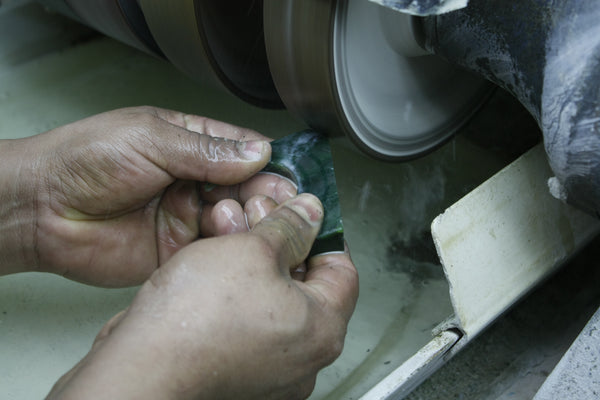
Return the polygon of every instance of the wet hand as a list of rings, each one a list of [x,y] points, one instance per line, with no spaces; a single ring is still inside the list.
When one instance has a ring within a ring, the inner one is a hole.
[[[255,132],[205,118],[151,107],[140,107],[112,111],[85,119],[18,143],[26,147],[25,170],[30,170],[29,186],[34,188],[31,202],[35,211],[32,236],[35,264],[28,269],[53,272],[80,281],[101,286],[124,286],[142,283],[161,264],[182,247],[201,236],[205,237],[233,232],[232,223],[245,219],[243,206],[252,214],[258,207],[251,205],[276,203],[295,194],[293,186],[275,177],[253,177],[270,159],[270,148],[265,137]],[[199,182],[209,182],[220,186],[214,193],[205,190]],[[232,200],[223,194],[225,190],[235,195]]]
[[[100,398],[239,399],[299,399],[307,397],[313,389],[317,372],[340,354],[347,326],[358,295],[358,282],[356,270],[347,253],[320,255],[307,260],[308,270],[304,281],[293,280],[288,270],[305,259],[318,232],[322,217],[322,207],[315,197],[305,194],[283,203],[253,227],[251,232],[197,241],[178,252],[145,283],[127,311],[116,316],[103,329],[89,354],[55,386],[50,398]]]

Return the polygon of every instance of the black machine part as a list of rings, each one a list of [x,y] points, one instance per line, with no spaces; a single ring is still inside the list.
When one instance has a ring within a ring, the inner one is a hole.
[[[597,0],[522,0],[508,2],[504,0],[471,0],[466,8],[449,13],[422,18],[423,48],[483,76],[512,93],[536,119],[542,131],[549,162],[555,176],[549,179],[550,189],[555,196],[595,216],[600,216],[600,5]]]

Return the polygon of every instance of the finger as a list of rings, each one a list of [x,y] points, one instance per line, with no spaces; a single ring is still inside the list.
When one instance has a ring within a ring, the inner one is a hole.
[[[358,286],[358,274],[348,252],[341,253],[318,255],[308,260],[308,270],[306,274],[304,288],[316,299],[321,302],[322,307],[331,311],[335,314],[343,316],[346,322],[350,319],[357,301],[359,289]]]
[[[223,122],[200,116],[188,114],[170,110],[156,108],[156,112],[159,117],[170,123],[175,125],[197,133],[206,134],[213,137],[220,137],[240,141],[259,140],[270,141],[271,139],[253,130],[229,124]]]
[[[244,208],[249,228],[252,229],[264,218],[277,207],[277,202],[271,198],[263,195],[258,195],[251,198],[245,203]]]
[[[144,128],[143,133],[136,136],[138,143],[132,143],[136,150],[175,178],[210,182],[222,185],[229,185],[239,183],[246,180],[264,167],[270,158],[271,151],[269,143],[265,141],[246,141],[242,142],[220,137],[214,137],[207,134],[200,134],[173,124],[156,116],[148,120],[139,122]]]
[[[265,196],[259,195],[251,198],[245,203],[244,209],[249,227],[253,229],[256,224],[270,213],[277,207],[277,203],[272,199]],[[303,262],[299,265],[295,266],[290,269],[290,274],[293,280],[304,281],[305,275],[307,270],[306,263]]]
[[[246,232],[249,230],[246,221],[246,217],[240,204],[233,200],[223,200],[215,205],[212,211],[212,218],[215,229],[215,234],[219,236],[227,234]]]
[[[245,232],[249,231],[244,212],[239,204],[233,200],[228,199],[220,202],[213,206],[204,207],[201,219],[201,232],[204,237],[211,236],[220,236],[228,234]]]
[[[212,211],[215,205],[211,204],[207,204],[203,203],[200,218],[200,227],[199,229],[200,237],[204,238],[216,236],[212,220]]]
[[[167,260],[178,250],[182,247],[188,244],[197,238],[199,233],[199,217],[200,209],[197,192],[197,186],[195,182],[187,181],[177,181],[164,192],[157,213],[157,235],[159,264],[163,263]]]
[[[323,208],[318,198],[311,194],[302,194],[283,203],[258,223],[252,231],[252,235],[258,235],[267,243],[269,250],[273,252],[280,268],[288,274],[290,268],[300,264],[307,256],[320,228],[323,216]]]
[[[268,173],[259,173],[246,181],[238,185],[226,186],[218,186],[206,185],[201,192],[201,198],[206,201],[214,203],[226,198],[232,198],[244,204],[252,197],[258,195],[264,195],[274,199],[277,203],[281,203],[294,197],[297,193],[297,186],[288,179],[276,174]]]

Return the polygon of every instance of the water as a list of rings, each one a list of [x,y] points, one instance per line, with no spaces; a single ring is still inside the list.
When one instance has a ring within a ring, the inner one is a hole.
[[[360,295],[356,310],[350,324],[344,352],[336,362],[321,373],[311,399],[356,399],[417,351],[431,339],[431,330],[452,313],[447,285],[432,242],[429,227],[431,221],[447,207],[491,174],[499,165],[468,142],[460,138],[435,152],[421,159],[407,163],[393,164],[373,160],[353,149],[345,139],[332,140],[334,160],[346,237],[360,276]]]
[[[344,139],[332,140],[333,152],[346,238],[360,275],[360,298],[349,328],[344,351],[339,359],[320,374],[312,399],[349,399],[358,397],[428,342],[433,328],[451,313],[448,289],[430,241],[429,224],[435,216],[498,169],[502,163],[465,138],[460,137],[426,157],[408,163],[394,164],[375,161],[357,151]],[[11,97],[0,99],[0,138],[32,135],[65,123],[116,107],[148,104],[200,114],[256,129],[271,137],[279,137],[306,128],[286,112],[257,109],[221,92],[197,86],[169,65],[109,40],[97,40],[8,69],[0,69],[0,88]],[[86,353],[95,335],[107,318],[127,306],[136,290],[100,290],[42,274],[24,274],[2,278],[0,282],[4,315],[0,315],[0,354],[15,355],[0,365],[0,385],[9,398],[42,398],[55,380]],[[86,308],[75,313],[66,306],[74,295]],[[37,310],[43,308],[43,319]],[[32,375],[37,383],[31,386]],[[27,335],[22,332],[43,333]]]

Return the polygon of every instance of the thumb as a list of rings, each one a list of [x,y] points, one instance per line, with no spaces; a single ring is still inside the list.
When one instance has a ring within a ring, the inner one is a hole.
[[[194,132],[158,118],[158,122],[151,133],[146,136],[150,144],[139,147],[145,156],[164,170],[174,177],[179,179],[209,182],[221,185],[230,185],[244,181],[262,169],[270,159],[271,153],[270,144],[265,140],[240,141]]]
[[[273,254],[281,270],[289,272],[290,268],[299,264],[306,259],[313,243],[320,229],[323,217],[323,206],[317,197],[311,194],[306,193],[297,196],[283,203],[258,223],[253,229],[251,234],[261,237],[268,245],[268,251]]]

